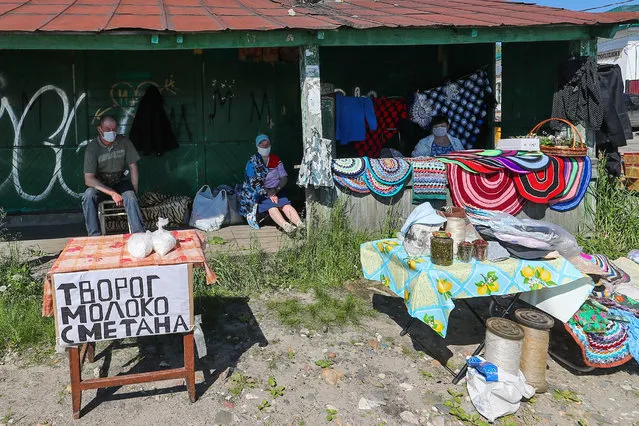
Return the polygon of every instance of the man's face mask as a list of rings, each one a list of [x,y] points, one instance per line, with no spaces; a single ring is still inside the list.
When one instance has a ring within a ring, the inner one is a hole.
[[[108,132],[103,132],[103,134],[102,136],[105,141],[109,143],[111,143],[115,141],[117,135],[115,131],[106,131]]]
[[[432,131],[435,136],[440,137],[445,136],[447,132],[447,128],[444,126],[442,127],[434,127]]]

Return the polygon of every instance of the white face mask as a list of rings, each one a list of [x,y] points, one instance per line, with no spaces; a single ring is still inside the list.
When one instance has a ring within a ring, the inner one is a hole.
[[[107,142],[110,143],[114,142],[116,138],[117,134],[117,133],[113,131],[108,131],[110,132],[103,132],[102,138]]]
[[[269,155],[271,151],[271,147],[265,148],[257,147],[258,153],[262,156],[267,156]]]
[[[434,127],[432,130],[433,134],[438,137],[441,137],[446,135],[447,131],[446,127]]]

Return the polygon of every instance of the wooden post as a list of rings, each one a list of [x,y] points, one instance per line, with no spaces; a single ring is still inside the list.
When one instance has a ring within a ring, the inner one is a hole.
[[[321,101],[320,72],[320,65],[319,46],[315,45],[308,45],[300,47],[300,74],[301,96],[302,130],[303,144],[305,149],[310,141],[311,143],[315,128],[319,133],[321,137],[323,135],[322,124]],[[320,199],[320,190],[310,188],[306,188],[306,202],[307,222],[313,220],[314,213],[313,208],[317,203],[314,202]]]
[[[194,336],[194,332],[192,331],[183,336],[184,352],[184,365],[186,372],[186,378],[185,378],[188,395],[191,403],[195,403],[196,399],[195,374]]]

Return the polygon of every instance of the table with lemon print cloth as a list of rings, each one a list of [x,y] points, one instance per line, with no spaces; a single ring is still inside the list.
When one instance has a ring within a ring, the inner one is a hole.
[[[565,285],[586,277],[564,258],[545,261],[531,261],[512,258],[495,263],[491,262],[479,262],[473,259],[471,263],[463,263],[455,260],[452,266],[447,267],[434,265],[428,257],[409,257],[401,242],[395,238],[362,243],[360,250],[360,255],[364,277],[370,280],[380,281],[397,295],[404,298],[409,314],[427,324],[442,337],[446,336],[448,325],[448,317],[455,306],[452,299],[511,294],[526,292]]]

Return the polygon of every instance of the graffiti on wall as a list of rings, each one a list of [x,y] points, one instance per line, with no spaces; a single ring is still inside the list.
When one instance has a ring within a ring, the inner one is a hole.
[[[11,143],[12,150],[9,174],[5,180],[0,183],[0,192],[4,192],[13,187],[17,195],[24,200],[34,202],[45,200],[51,193],[57,182],[66,194],[74,198],[81,198],[82,194],[74,191],[65,180],[62,173],[63,167],[63,149],[70,145],[76,147],[75,152],[78,157],[81,150],[90,140],[68,142],[69,129],[77,118],[77,111],[87,98],[86,92],[79,93],[75,101],[62,89],[54,85],[44,85],[31,96],[23,96],[19,105],[13,105],[7,96],[0,97],[0,120],[8,120],[13,131],[8,137],[13,139]],[[38,193],[31,193],[24,189],[24,183],[21,179],[21,173],[25,174],[28,167],[34,165],[25,163],[23,158],[24,144],[23,132],[26,118],[38,113],[41,118],[42,112],[43,98],[45,94],[54,94],[62,109],[59,123],[54,124],[55,129],[42,140],[42,145],[53,150],[55,158],[52,176],[42,191]],[[162,91],[175,95],[178,89],[171,75],[162,85],[152,81],[143,82],[135,86],[126,82],[118,82],[111,87],[110,93],[113,105],[109,107],[100,109],[93,115],[93,123],[97,122],[103,114],[108,113],[117,108],[121,108],[124,112],[123,117],[119,117],[121,127],[128,125],[130,118],[134,117],[138,98],[149,85],[155,85]],[[191,139],[191,132],[186,121],[186,111],[183,105],[182,114],[177,129],[184,128]],[[0,80],[1,88],[6,87],[6,81],[4,77]]]
[[[172,74],[165,78],[163,83],[158,83],[154,81],[144,81],[138,84],[127,81],[119,81],[112,85],[109,92],[112,104],[104,108],[98,108],[94,114],[91,124],[97,124],[101,117],[106,114],[114,115],[119,124],[118,133],[125,134],[132,123],[136,112],[138,103],[148,87],[153,86],[157,87],[162,94],[167,93],[175,96],[180,89],[177,86]]]
[[[357,97],[363,96],[361,90],[359,86],[357,86],[353,89],[353,93],[352,96]],[[377,98],[377,92],[373,90],[371,90],[364,96],[368,97]],[[340,93],[344,96],[350,96],[348,95],[347,95],[346,91],[340,88],[335,88],[333,92]]]
[[[82,194],[74,192],[65,181],[62,173],[63,149],[67,141],[68,134],[79,107],[86,97],[86,93],[81,93],[73,105],[65,91],[58,87],[51,85],[45,85],[40,88],[28,101],[21,114],[17,113],[7,97],[0,98],[0,120],[5,119],[9,120],[13,129],[13,138],[10,175],[0,185],[0,193],[12,185],[18,195],[25,200],[35,202],[45,199],[51,192],[57,181],[67,194],[76,198],[80,198]],[[48,92],[55,93],[61,102],[62,108],[62,116],[54,131],[42,141],[42,145],[52,149],[55,156],[53,173],[46,187],[38,194],[30,194],[23,188],[20,178],[20,173],[23,163],[22,151],[23,139],[22,134],[25,120],[32,111],[35,105],[41,102],[41,97]],[[77,148],[76,153],[89,142],[88,140],[80,143]]]

